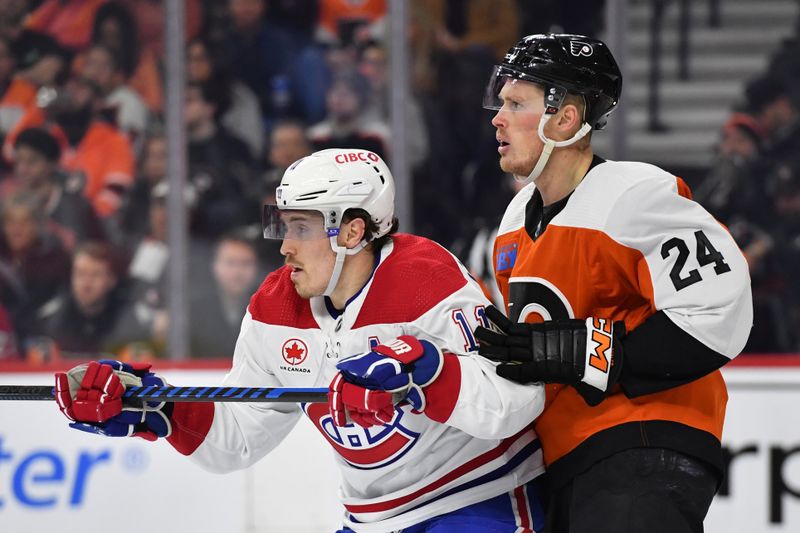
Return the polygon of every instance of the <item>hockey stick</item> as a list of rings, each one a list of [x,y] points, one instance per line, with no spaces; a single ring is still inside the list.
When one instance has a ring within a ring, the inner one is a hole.
[[[246,387],[228,387],[218,386],[206,387],[152,386],[130,387],[123,393],[123,400],[127,402],[138,401],[203,402],[243,402],[326,403],[328,399],[328,388],[268,388]],[[53,386],[19,385],[0,385],[0,400],[55,400],[55,391]]]

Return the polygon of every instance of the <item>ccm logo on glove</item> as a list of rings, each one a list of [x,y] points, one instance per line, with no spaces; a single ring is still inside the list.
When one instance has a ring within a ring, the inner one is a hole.
[[[586,342],[586,366],[583,379],[584,382],[600,390],[606,390],[608,383],[608,374],[611,363],[613,337],[611,323],[607,319],[599,318],[588,318],[585,323],[592,342]]]

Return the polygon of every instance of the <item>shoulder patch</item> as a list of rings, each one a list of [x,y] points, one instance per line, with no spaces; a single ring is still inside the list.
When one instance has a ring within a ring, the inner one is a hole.
[[[511,270],[514,266],[516,262],[518,247],[518,241],[510,237],[511,235],[515,235],[523,230],[519,230],[511,234],[506,234],[502,235],[502,238],[498,237],[495,255],[495,264],[494,266],[495,272],[501,272]]]

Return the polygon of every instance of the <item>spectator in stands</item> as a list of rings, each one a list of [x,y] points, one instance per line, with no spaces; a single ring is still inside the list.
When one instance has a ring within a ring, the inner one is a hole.
[[[86,47],[89,42],[91,25],[97,10],[106,0],[45,0],[26,18],[25,25],[29,30],[45,33],[53,37],[63,46],[74,52],[78,51]]]
[[[765,231],[771,239],[772,246],[766,256],[761,260],[763,275],[753,279],[753,293],[756,318],[747,350],[755,352],[797,352],[800,348],[800,333],[794,325],[800,321],[800,284],[797,273],[800,268],[800,157],[796,154],[776,164],[772,175],[768,178],[772,203],[768,209],[767,223]]]
[[[7,38],[0,36],[0,140],[4,137],[16,124],[26,111],[35,102],[36,86],[20,77],[15,75],[16,61],[12,51],[10,42]]]
[[[764,157],[773,160],[783,160],[795,154],[800,147],[800,106],[798,102],[800,94],[800,84],[776,75],[767,74],[750,82],[746,89],[746,104],[748,111],[758,122],[764,133],[765,138],[763,152]]]
[[[313,38],[319,18],[319,0],[269,0],[268,5],[268,12],[270,19],[275,25],[285,29],[295,34],[305,42],[310,42]]]
[[[260,281],[256,249],[252,240],[238,234],[229,234],[221,238],[216,245],[212,266],[213,282],[209,291],[196,290],[192,292],[191,309],[191,355],[197,358],[220,357],[229,357],[237,338],[248,301]]]
[[[130,242],[136,242],[148,232],[148,218],[144,215],[150,212],[150,205],[154,188],[159,184],[165,181],[167,170],[167,140],[162,132],[153,132],[144,140],[142,150],[138,162],[138,170],[132,187],[125,199],[120,212],[120,229]]]
[[[344,0],[319,0],[319,16],[316,36],[318,40],[333,46],[342,46],[347,47],[353,45],[357,46],[371,40],[384,41],[386,34],[386,24],[387,4],[386,0],[367,0],[359,2],[355,2]]]
[[[796,307],[800,310],[800,281],[797,274],[800,270],[800,154],[796,154],[779,167],[776,181],[773,185],[773,203],[771,211],[773,222],[768,229],[775,239],[780,262],[785,272],[786,278],[792,286],[792,295]],[[793,349],[800,349],[800,344]]]
[[[159,56],[141,43],[139,30],[141,26],[132,12],[128,3],[110,2],[104,4],[98,9],[93,23],[91,40],[92,44],[102,45],[113,51],[125,75],[126,82],[142,99],[151,112],[158,113],[162,111],[163,83]],[[78,57],[75,62],[77,68],[81,64],[82,58]],[[136,4],[151,4],[141,1]],[[160,21],[159,28],[163,27],[163,21]]]
[[[139,141],[147,126],[148,118],[148,111],[141,97],[132,89],[126,83],[127,76],[122,69],[121,58],[111,49],[103,45],[96,44],[87,49],[81,69],[81,75],[95,84],[100,90],[102,97],[104,110],[108,112],[112,121],[122,132],[126,133],[131,141],[135,144]]]
[[[0,6],[0,36],[7,39],[12,43],[25,31],[24,26],[24,22],[29,10],[28,0],[4,0]]]
[[[54,340],[62,352],[88,354],[97,357],[102,353],[117,354],[124,350],[132,343],[149,341],[152,336],[154,313],[144,306],[133,306],[125,295],[125,287],[121,275],[124,271],[115,253],[108,244],[87,242],[79,246],[72,257],[71,278],[69,290],[43,309],[37,328],[37,332]]]
[[[356,148],[369,150],[388,160],[390,130],[386,123],[367,117],[365,112],[370,90],[367,80],[354,70],[336,73],[326,98],[327,108],[327,116],[325,120],[311,127],[308,132],[309,137],[315,150],[330,148]]]
[[[271,126],[271,122],[282,118],[293,117],[312,123],[323,119],[325,114],[325,91],[330,82],[324,55],[318,47],[301,35],[276,26],[267,18],[265,0],[228,0],[231,25],[221,45],[232,75],[244,82],[259,98],[267,129]]]
[[[0,302],[9,311],[19,344],[24,347],[33,330],[36,316],[49,301],[53,299],[68,282],[70,258],[60,242],[52,233],[48,232],[39,199],[29,191],[21,191],[6,198],[2,203],[2,234],[0,238]]]
[[[439,198],[445,190],[453,199],[453,212],[441,214],[437,213],[436,220],[427,220],[435,210],[423,200],[416,206],[421,212],[422,227],[433,229],[432,237],[448,245],[458,238],[470,237],[477,230],[472,222],[476,214],[490,217],[493,212],[485,200],[496,197],[493,187],[501,177],[497,170],[495,133],[479,114],[462,112],[477,101],[481,101],[485,85],[485,75],[519,37],[519,10],[515,0],[465,0],[460,2],[416,0],[411,5],[413,16],[414,75],[430,138],[430,152],[436,155],[415,182],[428,191],[420,197],[424,199]],[[451,221],[450,225],[439,223],[440,219]]]
[[[213,82],[226,89],[229,96],[229,106],[220,119],[222,125],[239,138],[246,142],[253,157],[258,160],[262,155],[264,140],[264,128],[259,100],[249,87],[237,80],[230,78],[219,57],[213,53],[213,48],[208,41],[203,38],[194,38],[187,46],[187,81],[199,83]]]
[[[53,38],[44,34],[25,31],[13,42],[12,50],[16,59],[16,77],[27,82],[36,88],[55,85],[60,82],[68,64],[68,55],[65,49]]]
[[[184,115],[188,137],[189,179],[197,194],[197,203],[192,214],[191,227],[192,234],[197,237],[213,240],[236,227],[248,224],[257,218],[258,207],[251,199],[257,186],[257,167],[244,142],[230,134],[218,121],[226,109],[225,90],[212,82],[202,83],[189,83],[186,89]]]
[[[766,194],[761,153],[765,138],[764,130],[756,119],[746,113],[734,112],[721,128],[721,137],[714,163],[710,172],[694,192],[695,199],[709,210],[715,217],[724,222],[729,222],[734,215],[743,216],[758,224],[763,224],[768,201]]]
[[[3,151],[8,160],[13,157],[13,148],[18,132],[31,127],[45,126],[59,142],[62,150],[61,166],[72,173],[82,173],[85,177],[84,193],[100,217],[109,217],[117,211],[124,195],[132,183],[134,160],[132,147],[128,138],[115,127],[97,114],[101,96],[99,87],[87,79],[73,75],[63,86],[48,92],[46,100],[41,102],[43,108],[33,107],[21,120],[5,140]]]
[[[93,208],[83,194],[83,181],[81,177],[63,171],[59,166],[61,149],[55,138],[45,130],[40,128],[30,128],[20,132],[15,141],[13,159],[13,176],[7,189],[17,189],[30,192],[37,198],[47,220],[49,230],[59,238],[63,246],[70,252],[78,242],[85,240],[102,240],[105,236],[104,229]]]
[[[359,48],[357,67],[359,72],[368,82],[370,88],[365,115],[371,119],[377,121],[388,122],[390,118],[390,98],[387,51],[384,45],[377,41],[368,41]],[[428,154],[429,140],[422,110],[415,94],[410,93],[405,100],[405,118],[406,122],[409,164],[413,168],[417,166],[427,158]]]
[[[435,37],[439,51],[445,54],[444,61],[456,59],[460,56],[465,59],[472,58],[482,59],[483,50],[488,50],[494,61],[501,59],[519,35],[519,9],[514,0],[466,0],[462,2],[450,2],[446,0],[425,0],[430,18],[434,26]]]
[[[5,0],[0,7],[0,36],[9,43],[15,63],[15,80],[21,80],[33,86],[33,90],[28,89],[23,91],[26,101],[33,98],[32,93],[41,86],[53,85],[68,65],[68,55],[63,47],[51,36],[25,28],[25,21],[28,16],[29,4],[26,0]]]
[[[148,51],[156,57],[161,58],[165,57],[165,50],[166,32],[165,28],[167,15],[165,3],[161,0],[117,0],[111,4],[118,4],[124,7],[133,15],[138,33],[138,40],[143,51]],[[209,4],[224,3],[222,2],[204,2],[200,0],[184,0],[185,34],[186,43],[193,40],[200,34],[204,21],[204,3]]]
[[[276,123],[271,130],[267,150],[266,171],[263,176],[259,189],[259,200],[263,203],[274,203],[275,188],[286,170],[292,163],[312,153],[311,143],[307,135],[305,125],[301,122],[293,120],[287,120]]]
[[[726,225],[742,250],[748,262],[753,292],[753,305],[757,317],[745,351],[767,352],[786,350],[789,344],[786,334],[781,328],[782,318],[775,313],[776,304],[784,298],[783,282],[775,283],[781,278],[774,252],[775,240],[767,230],[773,219],[771,201],[767,192],[767,169],[761,153],[765,137],[762,127],[756,119],[746,113],[734,112],[721,128],[721,137],[714,162],[709,173],[694,191],[694,199],[704,206],[719,220]]]
[[[139,212],[139,217],[144,219],[145,229],[143,234],[133,239],[132,258],[128,271],[131,282],[131,294],[137,305],[142,306],[154,313],[154,336],[165,339],[167,333],[166,314],[167,271],[169,255],[167,219],[167,208],[168,182],[160,181],[150,191],[151,198],[144,210]]]

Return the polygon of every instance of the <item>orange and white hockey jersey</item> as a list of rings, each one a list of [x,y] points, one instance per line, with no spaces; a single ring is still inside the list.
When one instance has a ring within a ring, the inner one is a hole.
[[[634,331],[651,316],[661,312],[677,327],[723,359],[735,357],[745,346],[753,320],[748,264],[727,230],[697,203],[688,198],[690,194],[683,181],[654,166],[642,163],[604,161],[596,157],[591,169],[543,231],[538,233],[531,212],[534,202],[542,200],[531,183],[512,200],[504,216],[494,246],[494,269],[511,319],[520,322],[593,317],[624,321],[628,332]],[[638,396],[618,387],[598,406],[590,408],[572,386],[548,385],[545,411],[535,423],[544,451],[545,461],[556,485],[603,457],[630,447],[647,446],[673,448],[720,467],[720,443],[727,399],[726,386],[718,369],[699,379],[659,392]],[[653,346],[667,344],[666,339],[652,338]],[[663,370],[659,368],[647,361],[655,375]]]

